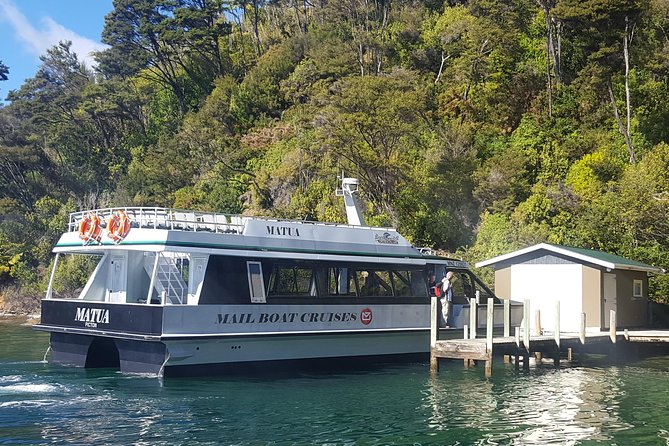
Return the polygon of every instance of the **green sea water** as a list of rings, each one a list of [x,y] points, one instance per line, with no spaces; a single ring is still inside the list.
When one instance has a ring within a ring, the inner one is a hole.
[[[493,378],[485,379],[481,368],[463,369],[461,361],[443,363],[439,375],[431,376],[426,363],[397,364],[344,372],[300,372],[229,377],[160,379],[155,377],[123,375],[113,370],[83,370],[50,365],[43,360],[48,344],[48,336],[33,331],[15,319],[0,319],[0,444],[125,445],[588,445],[669,445],[669,358],[653,358],[617,367],[602,363],[560,369],[544,366],[519,373],[501,363],[495,363]]]

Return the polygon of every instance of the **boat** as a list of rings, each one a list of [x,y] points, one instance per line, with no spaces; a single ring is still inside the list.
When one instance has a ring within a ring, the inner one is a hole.
[[[212,374],[233,370],[270,370],[276,365],[307,361],[361,362],[372,359],[388,360],[414,354],[426,358],[429,351],[430,299],[426,275],[451,271],[458,277],[454,285],[453,327],[461,327],[468,318],[469,300],[480,294],[483,302],[494,294],[469,270],[466,262],[438,256],[415,247],[393,228],[365,226],[357,201],[358,179],[345,177],[337,194],[344,198],[348,224],[275,219],[154,207],[129,207],[86,210],[70,214],[68,227],[54,247],[55,259],[46,295],[41,304],[41,320],[33,329],[50,333],[50,363],[90,368],[114,367],[125,373],[144,373],[160,375]],[[74,296],[63,296],[54,291],[54,281],[62,256],[89,256],[96,264],[82,290]]]

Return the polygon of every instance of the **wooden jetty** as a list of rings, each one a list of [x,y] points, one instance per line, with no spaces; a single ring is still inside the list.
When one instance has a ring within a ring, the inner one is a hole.
[[[559,366],[561,358],[571,361],[574,354],[589,353],[603,354],[615,357],[618,349],[643,344],[666,344],[669,348],[669,330],[628,330],[618,331],[616,327],[616,315],[613,309],[610,314],[610,328],[608,332],[586,332],[586,324],[585,313],[581,314],[580,332],[576,333],[561,332],[559,320],[560,310],[558,301],[556,305],[555,331],[549,334],[542,332],[539,311],[535,312],[535,320],[534,335],[530,329],[530,303],[526,300],[523,306],[523,327],[514,327],[514,336],[510,336],[510,301],[504,300],[504,316],[503,335],[495,337],[493,327],[493,299],[488,299],[486,316],[485,338],[477,338],[477,298],[470,303],[470,324],[464,326],[463,339],[439,340],[438,315],[438,302],[436,297],[432,297],[431,308],[431,344],[430,367],[433,372],[438,371],[440,358],[464,360],[465,367],[469,367],[477,361],[485,361],[485,376],[491,376],[493,356],[503,356],[506,363],[513,357],[515,367],[519,370],[521,362],[524,369],[528,369],[531,355],[541,362],[544,357],[552,359],[555,366]]]

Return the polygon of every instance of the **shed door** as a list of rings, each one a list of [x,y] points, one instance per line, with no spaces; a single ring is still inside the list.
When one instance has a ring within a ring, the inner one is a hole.
[[[602,328],[610,328],[610,310],[617,311],[617,299],[616,274],[603,273],[603,287],[604,327]]]

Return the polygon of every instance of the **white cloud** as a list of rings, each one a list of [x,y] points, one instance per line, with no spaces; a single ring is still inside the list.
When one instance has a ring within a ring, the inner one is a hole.
[[[64,27],[49,17],[42,17],[40,29],[35,28],[10,0],[0,0],[0,21],[7,21],[14,29],[16,38],[22,42],[28,51],[38,56],[45,54],[47,50],[61,41],[72,40],[72,50],[77,54],[78,58],[86,63],[89,67],[95,65],[91,53],[95,51],[99,51],[104,49],[108,46],[79,35],[73,31]]]

